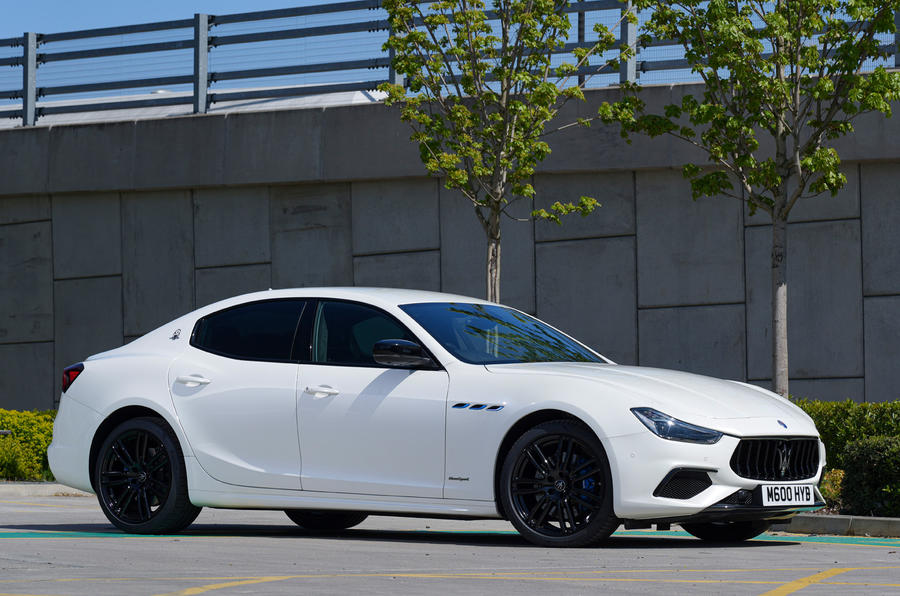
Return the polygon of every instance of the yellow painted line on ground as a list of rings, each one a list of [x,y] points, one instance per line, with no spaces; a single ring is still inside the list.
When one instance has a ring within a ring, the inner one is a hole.
[[[21,580],[0,580],[5,583],[64,582],[109,582],[113,581],[132,582],[200,582],[205,581],[216,582],[167,593],[161,596],[192,596],[231,587],[262,584],[290,580],[399,578],[414,579],[454,579],[546,582],[639,583],[729,585],[779,585],[774,589],[764,594],[781,595],[789,594],[813,584],[881,587],[892,588],[900,586],[894,583],[856,582],[829,582],[824,580],[848,571],[866,571],[900,569],[900,566],[878,566],[874,567],[834,568],[786,583],[782,580],[758,580],[734,578],[721,579],[638,577],[621,577],[621,573],[634,575],[663,573],[672,574],[697,573],[743,573],[754,574],[762,572],[809,571],[821,568],[793,567],[758,569],[649,569],[541,572],[512,571],[452,573],[425,573],[405,572],[383,573],[331,573],[266,576],[193,577],[91,578],[61,578],[50,580],[25,579]],[[27,596],[20,593],[13,596]]]
[[[883,587],[900,587],[900,583],[884,583],[862,582],[826,582],[822,581],[824,582],[819,582],[819,585],[835,585],[858,586]]]
[[[784,596],[790,594],[814,584],[820,583],[821,581],[849,571],[857,570],[860,568],[832,568],[810,576],[789,582],[773,590],[764,593],[762,596]]]
[[[215,590],[238,586],[276,582],[294,578],[297,576],[271,576],[257,578],[226,582],[190,588],[166,594],[161,596],[191,596]]]
[[[61,508],[80,509],[84,509],[84,507],[80,507],[67,505],[60,505],[39,503],[20,501],[0,500],[0,503],[6,504],[10,504],[32,506],[38,507]]]

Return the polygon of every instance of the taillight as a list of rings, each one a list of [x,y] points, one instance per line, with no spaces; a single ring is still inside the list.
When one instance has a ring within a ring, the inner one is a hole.
[[[83,363],[79,363],[65,368],[62,375],[62,392],[65,393],[66,391],[84,369]]]

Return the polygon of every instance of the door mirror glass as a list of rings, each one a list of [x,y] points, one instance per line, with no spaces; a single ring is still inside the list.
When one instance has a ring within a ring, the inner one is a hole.
[[[374,360],[378,363],[386,366],[397,367],[434,368],[435,364],[420,345],[412,341],[400,339],[388,339],[377,341],[374,346],[373,353]]]

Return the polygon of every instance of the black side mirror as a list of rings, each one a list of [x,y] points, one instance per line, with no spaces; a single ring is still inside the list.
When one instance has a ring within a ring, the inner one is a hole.
[[[376,363],[392,367],[419,368],[435,368],[435,363],[420,345],[411,341],[399,339],[387,339],[376,342],[373,349],[373,357]]]

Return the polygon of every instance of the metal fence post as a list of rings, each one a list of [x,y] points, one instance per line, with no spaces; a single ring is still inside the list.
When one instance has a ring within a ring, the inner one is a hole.
[[[585,12],[580,10],[577,14],[578,18],[577,23],[577,31],[579,47],[585,42]],[[582,74],[578,76],[579,86],[584,86],[586,79],[585,75]],[[586,62],[583,66],[588,66]]]
[[[23,126],[33,126],[36,121],[36,80],[37,58],[37,35],[33,32],[26,32],[23,36],[23,59],[22,63],[23,71],[22,104],[22,118]]]
[[[631,57],[621,62],[620,69],[620,83],[631,82],[635,82],[637,78],[636,64],[637,64],[636,58],[637,26],[624,18],[626,12],[631,12],[633,7],[631,0],[627,0],[623,9],[623,16],[620,33],[620,43],[633,49],[634,53]]]
[[[205,14],[194,14],[194,34],[193,109],[194,113],[206,113],[208,108],[208,66],[209,34],[209,17]]]
[[[405,86],[405,82],[403,77],[397,73],[394,67],[395,53],[395,49],[391,48],[389,50],[389,59],[390,63],[388,77],[388,82],[395,85]],[[393,26],[390,24],[388,31],[389,37],[393,37]]]
[[[900,68],[900,10],[894,12],[894,16],[895,31],[894,38],[894,68]]]

